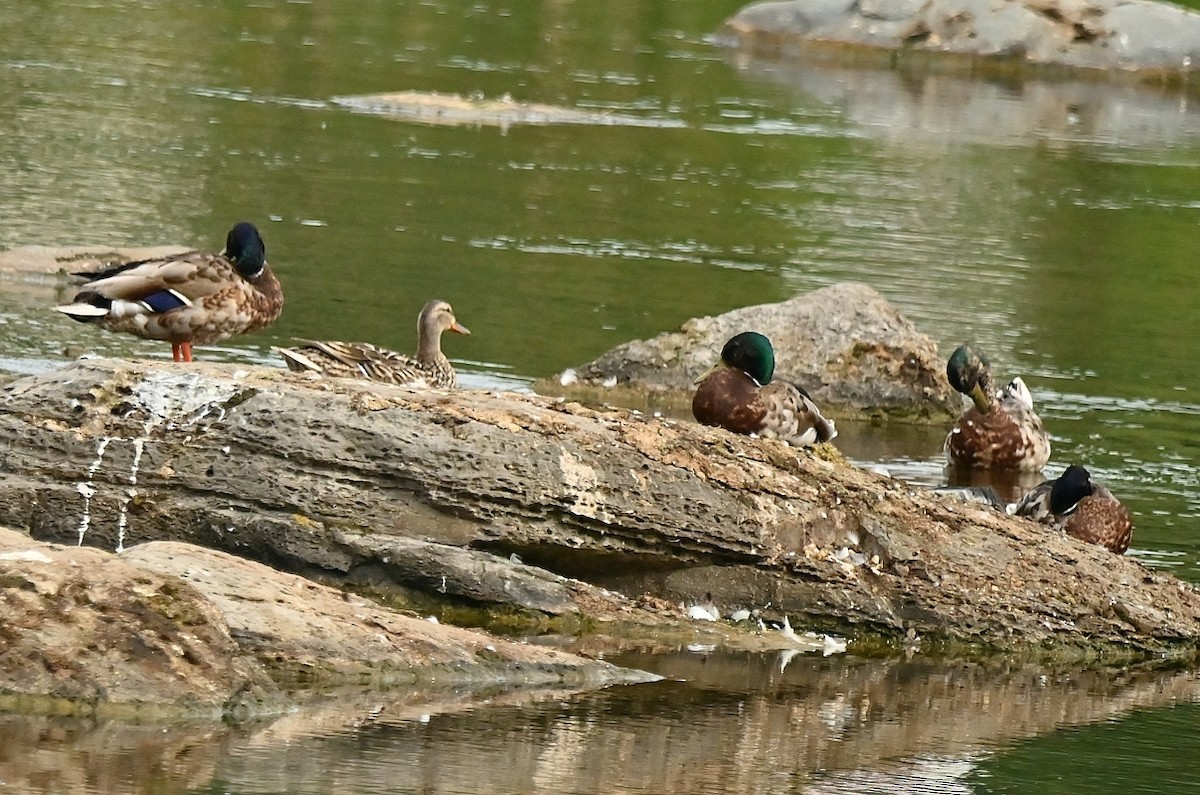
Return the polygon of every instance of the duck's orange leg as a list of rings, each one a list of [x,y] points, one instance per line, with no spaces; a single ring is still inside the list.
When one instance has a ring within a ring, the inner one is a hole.
[[[172,348],[173,358],[174,362],[193,362],[190,342],[172,342]]]

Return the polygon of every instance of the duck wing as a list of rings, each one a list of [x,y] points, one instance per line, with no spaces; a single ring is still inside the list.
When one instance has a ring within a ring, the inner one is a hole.
[[[1055,481],[1046,480],[1025,493],[1019,501],[1006,506],[1006,512],[1011,515],[1023,516],[1042,523],[1052,523],[1055,517],[1050,507],[1050,494]]]
[[[220,255],[197,251],[193,251],[166,259],[150,260],[123,264],[91,274],[80,274],[89,281],[75,296],[73,304],[85,303],[102,308],[110,308],[114,302],[122,301],[137,302],[146,301],[152,304],[172,304],[164,295],[175,295],[175,302],[179,305],[203,299],[218,292],[231,281],[243,281],[233,264]]]
[[[766,410],[761,433],[765,436],[785,439],[791,444],[800,446],[829,441],[838,436],[834,423],[823,416],[815,403],[804,389],[788,381],[777,380],[760,389],[760,399]]]
[[[310,371],[329,376],[359,378],[385,383],[415,386],[427,384],[427,375],[417,361],[395,351],[364,342],[318,341],[305,341],[301,346],[278,350],[290,369],[297,372]]]
[[[278,318],[283,304],[283,296],[277,280],[267,266],[252,282],[243,277],[232,263],[221,255],[202,252],[190,252],[173,258],[125,264],[99,273],[76,294],[71,304],[54,308],[80,322],[93,322],[112,331],[131,333],[141,337],[179,342],[210,343],[263,327]]]
[[[1087,542],[1103,546],[1116,554],[1123,554],[1130,545],[1133,527],[1130,513],[1109,490],[1096,484],[1091,495],[1085,497],[1067,514],[1062,519],[1061,526],[1070,535]]]

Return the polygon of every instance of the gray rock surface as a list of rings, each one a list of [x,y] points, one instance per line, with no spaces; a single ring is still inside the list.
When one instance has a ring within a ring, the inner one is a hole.
[[[875,289],[860,283],[839,283],[778,303],[743,307],[718,316],[688,320],[680,330],[622,344],[591,362],[534,386],[539,391],[634,404],[638,396],[689,407],[695,380],[718,361],[721,348],[736,333],[754,329],[770,338],[777,354],[777,375],[803,385],[825,413],[835,416],[881,415],[938,422],[956,417],[961,402],[944,377],[945,363],[934,342],[921,332]]]
[[[965,505],[849,464],[827,445],[798,450],[776,440],[753,439],[689,422],[664,421],[537,396],[472,392],[421,392],[361,381],[311,379],[276,368],[144,363],[91,359],[0,387],[0,523],[25,528],[38,538],[127,548],[150,541],[185,540],[332,579],[376,571],[382,588],[394,572],[431,598],[453,594],[464,600],[512,599],[517,608],[544,610],[572,598],[581,614],[610,622],[633,618],[641,604],[711,601],[727,613],[735,606],[762,608],[802,626],[891,639],[928,639],[1039,653],[1190,656],[1200,644],[1200,593],[1169,574],[981,505]],[[263,569],[255,568],[228,580],[231,598],[247,590]],[[435,560],[438,543],[469,553]],[[387,616],[370,619],[390,634],[397,623]],[[445,567],[423,581],[418,576],[425,565]],[[296,580],[292,591],[307,594],[308,585]],[[297,659],[316,647],[299,645]]]
[[[90,704],[95,711],[120,714],[190,714],[213,715],[277,711],[289,705],[295,690],[356,684],[376,687],[456,683],[466,686],[596,687],[619,681],[645,681],[646,675],[550,649],[511,642],[482,633],[407,616],[297,576],[222,552],[189,544],[163,541],[141,544],[118,555],[89,547],[72,547],[38,542],[19,532],[0,527],[0,687],[10,707],[23,696]]]
[[[1200,63],[1200,14],[1166,3],[1141,0],[873,0],[770,0],[745,6],[725,23],[720,33],[737,46],[751,51],[803,54],[798,45],[844,45],[916,53],[990,57],[1031,65],[1153,73],[1185,80]]]

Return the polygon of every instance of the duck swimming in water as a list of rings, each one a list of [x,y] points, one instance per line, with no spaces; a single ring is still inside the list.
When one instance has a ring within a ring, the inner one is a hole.
[[[973,405],[964,411],[946,438],[943,447],[949,464],[966,468],[1037,471],[1043,468],[1050,456],[1050,439],[1033,407],[1033,401],[1028,389],[1020,377],[1015,378],[998,393],[994,392],[987,358],[967,343],[956,348],[947,363],[947,378],[955,390],[971,398]]]
[[[773,347],[767,337],[756,332],[743,332],[731,338],[722,349],[719,363],[700,379],[692,403],[693,415],[702,424],[721,427],[733,432],[782,439],[794,445],[801,446],[832,440],[837,434],[834,423],[824,417],[805,390],[787,381],[773,381],[775,363]]]

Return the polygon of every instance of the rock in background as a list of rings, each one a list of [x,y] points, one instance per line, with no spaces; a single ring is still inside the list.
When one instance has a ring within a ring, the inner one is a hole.
[[[689,407],[695,380],[718,361],[721,348],[729,337],[749,329],[765,334],[775,346],[778,377],[794,381],[805,388],[826,413],[836,416],[881,416],[934,422],[951,420],[961,409],[961,400],[945,380],[945,363],[934,342],[920,331],[877,291],[862,283],[839,283],[782,302],[743,307],[718,316],[690,319],[677,331],[620,345],[595,360],[535,385],[536,391],[625,404],[649,403]]]
[[[1189,80],[1200,60],[1200,14],[1170,4],[1137,0],[852,0],[787,0],[751,3],[726,21],[719,34],[744,51],[775,55],[804,56],[808,45],[870,48],[907,55],[923,54],[987,57],[1008,63],[1149,74],[1182,82]]]

